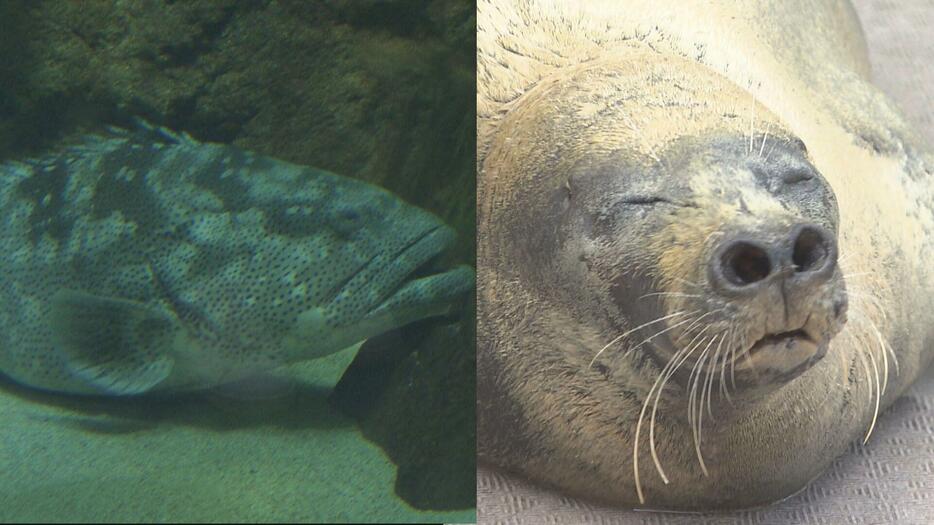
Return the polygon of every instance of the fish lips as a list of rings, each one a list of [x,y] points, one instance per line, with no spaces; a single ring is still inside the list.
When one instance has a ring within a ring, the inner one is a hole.
[[[433,304],[446,309],[455,298],[473,289],[475,282],[475,273],[469,266],[463,265],[447,270],[440,268],[441,256],[449,246],[453,244],[456,236],[452,229],[442,224],[429,229],[397,253],[392,263],[395,268],[394,272],[398,277],[395,286],[387,289],[380,301],[374,306],[368,315],[377,315],[383,312],[399,309],[427,308],[426,316],[436,314],[439,308],[432,308]]]

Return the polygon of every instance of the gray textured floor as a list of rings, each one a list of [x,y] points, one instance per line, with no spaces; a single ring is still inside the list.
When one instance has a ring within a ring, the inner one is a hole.
[[[934,524],[934,370],[929,370],[919,382],[882,415],[871,442],[864,447],[854,445],[849,453],[835,462],[829,470],[800,494],[783,502],[759,511],[704,516],[635,512],[601,508],[548,492],[515,478],[481,468],[478,473],[478,509],[481,523],[522,523],[757,524],[825,523],[832,524]],[[894,99],[930,144],[934,144],[934,0],[854,0],[866,33],[876,83]]]

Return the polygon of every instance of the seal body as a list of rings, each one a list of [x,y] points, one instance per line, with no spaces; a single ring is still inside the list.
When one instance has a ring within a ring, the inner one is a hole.
[[[932,156],[892,106],[870,83],[864,41],[851,7],[843,2],[568,2],[485,0],[478,5],[478,283],[478,446],[482,458],[573,494],[614,504],[673,509],[741,508],[770,503],[800,490],[856,439],[869,439],[878,414],[924,370],[934,356],[934,265],[934,180]]]
[[[351,179],[261,156],[230,146],[205,143],[142,123],[135,131],[118,130],[86,138],[81,144],[36,159],[0,165],[0,275],[0,371],[20,383],[45,390],[83,394],[123,395],[208,388],[299,360],[324,356],[416,319],[446,313],[452,298],[473,286],[473,270],[462,266],[443,273],[416,272],[453,241],[453,231],[430,213],[407,204],[384,190]]]

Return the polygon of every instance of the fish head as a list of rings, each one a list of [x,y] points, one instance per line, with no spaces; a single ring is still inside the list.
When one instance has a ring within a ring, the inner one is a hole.
[[[352,188],[332,188],[332,198],[314,210],[314,233],[300,242],[304,263],[297,273],[305,278],[296,279],[296,288],[303,288],[313,299],[295,318],[295,325],[287,336],[286,346],[293,359],[306,359],[327,355],[379,334],[424,318],[446,314],[462,295],[474,287],[475,277],[473,269],[465,265],[444,269],[437,266],[442,255],[456,240],[455,232],[434,214],[405,202],[381,188],[354,183]]]

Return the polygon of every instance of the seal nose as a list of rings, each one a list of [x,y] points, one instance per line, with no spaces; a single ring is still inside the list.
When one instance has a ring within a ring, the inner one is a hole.
[[[798,284],[817,284],[828,280],[836,267],[837,248],[834,237],[822,227],[812,224],[799,224],[792,228],[788,235],[776,242],[770,242],[749,234],[742,234],[723,239],[715,250],[710,265],[710,280],[715,287],[725,294],[752,294],[774,279],[783,277]]]

